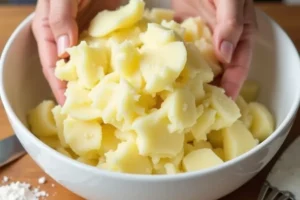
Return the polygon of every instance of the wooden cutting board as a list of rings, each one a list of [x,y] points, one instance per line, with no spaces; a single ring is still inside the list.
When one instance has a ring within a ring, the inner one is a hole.
[[[83,200],[55,182],[40,169],[28,155],[27,155],[12,163],[6,167],[0,170],[0,181],[3,176],[8,176],[13,181],[25,181],[32,184],[34,186],[40,186],[41,189],[46,191],[50,196],[45,199],[52,200]],[[257,4],[257,6],[263,10],[277,21],[287,32],[291,36],[299,51],[300,49],[300,6],[286,6],[274,3],[276,4]],[[256,199],[261,186],[269,171],[281,152],[300,134],[300,114],[298,114],[295,124],[290,133],[290,134],[281,150],[269,165],[254,178],[246,184],[236,191],[221,200],[252,200]],[[1,52],[6,41],[12,32],[21,21],[23,19],[35,9],[31,6],[0,6],[0,52]],[[2,104],[0,102],[0,140],[12,134],[12,130],[6,117]],[[38,184],[38,179],[41,177],[46,177],[47,182],[43,185]]]

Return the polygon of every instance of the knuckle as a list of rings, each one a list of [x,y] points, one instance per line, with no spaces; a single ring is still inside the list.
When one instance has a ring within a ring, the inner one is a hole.
[[[226,20],[225,24],[233,30],[239,30],[243,28],[243,23],[242,21],[237,19],[238,18],[233,18]]]
[[[49,18],[49,22],[50,26],[55,28],[64,27],[66,19],[63,15],[51,15]]]

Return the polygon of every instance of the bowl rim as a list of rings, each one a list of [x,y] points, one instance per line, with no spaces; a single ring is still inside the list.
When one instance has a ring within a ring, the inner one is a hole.
[[[226,169],[238,163],[256,153],[269,144],[286,128],[292,123],[299,107],[300,99],[300,90],[297,90],[296,96],[286,117],[282,122],[269,137],[254,148],[236,158],[226,162],[221,165],[198,171],[181,173],[172,175],[149,175],[129,174],[105,170],[91,166],[78,162],[75,160],[67,157],[56,151],[45,144],[33,135],[15,114],[6,95],[5,85],[3,81],[5,60],[7,59],[7,55],[14,41],[26,26],[27,26],[31,23],[35,13],[32,13],[24,19],[17,27],[7,42],[3,50],[0,62],[0,92],[2,103],[5,109],[6,114],[14,125],[20,131],[15,135],[23,134],[35,143],[38,148],[43,149],[48,153],[51,154],[59,160],[67,164],[91,173],[110,178],[129,181],[144,181],[148,182],[165,181],[165,182],[172,181],[179,181],[202,176],[217,172],[223,169]],[[288,40],[290,48],[292,49],[297,57],[299,67],[297,69],[300,75],[300,58],[297,49],[289,36],[274,20],[258,8],[256,8],[256,13],[266,20],[269,23]],[[298,85],[300,88],[300,80]]]

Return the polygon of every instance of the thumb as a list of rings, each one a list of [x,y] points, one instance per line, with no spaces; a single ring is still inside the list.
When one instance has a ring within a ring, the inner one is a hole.
[[[214,42],[217,56],[221,62],[226,63],[230,63],[235,49],[243,31],[244,17],[244,6],[245,0],[216,0],[217,19],[217,23],[214,29]]]
[[[77,43],[78,33],[78,28],[77,24],[76,19],[78,8],[78,1],[72,0],[50,0],[50,4],[49,23],[57,45],[57,52],[59,57],[66,57],[66,51],[65,53],[66,48],[73,46]]]

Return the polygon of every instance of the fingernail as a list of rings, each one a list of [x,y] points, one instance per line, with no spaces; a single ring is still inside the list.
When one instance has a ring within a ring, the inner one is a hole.
[[[230,63],[232,58],[233,50],[233,45],[232,43],[227,41],[223,41],[221,44],[220,49],[220,51],[223,56],[223,57],[227,63]]]
[[[63,35],[59,37],[57,41],[57,44],[58,56],[60,56],[60,57],[64,55],[66,50],[69,46],[70,44],[69,37],[67,35]]]

